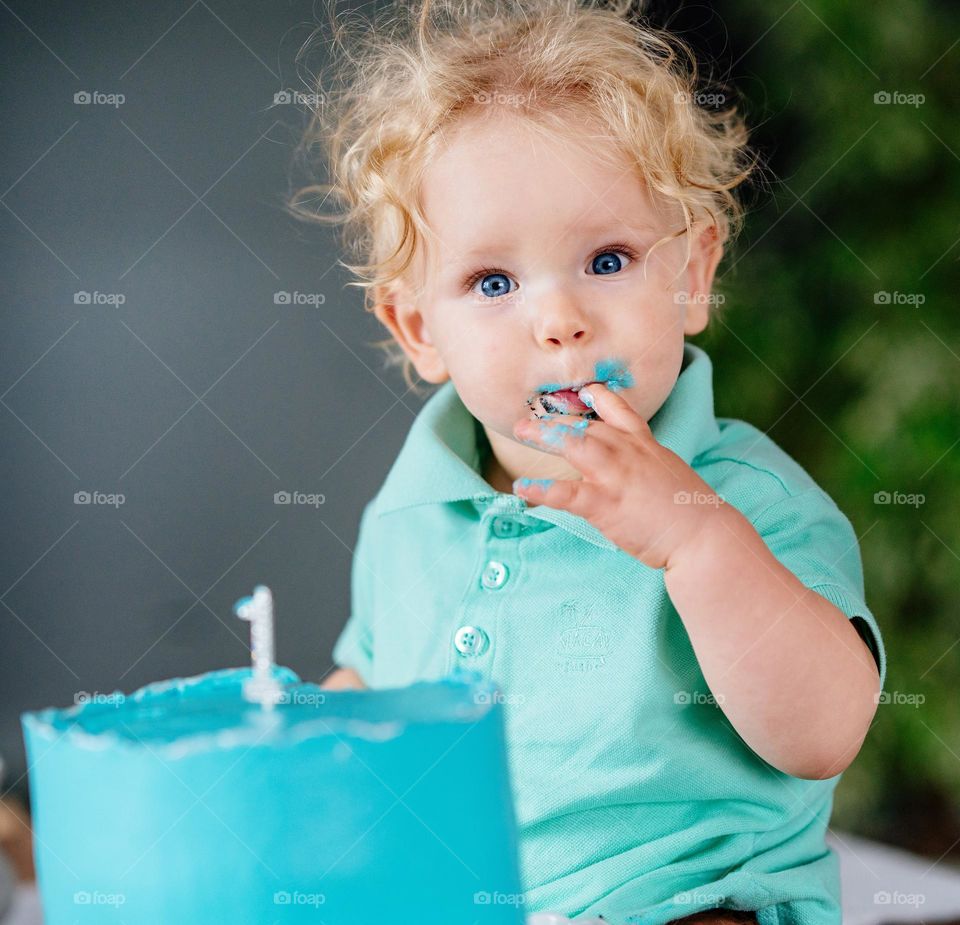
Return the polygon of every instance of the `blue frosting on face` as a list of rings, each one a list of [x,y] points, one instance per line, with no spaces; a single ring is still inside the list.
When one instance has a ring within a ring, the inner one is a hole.
[[[249,667],[154,683],[126,696],[119,692],[63,710],[49,709],[21,715],[28,759],[38,881],[46,925],[103,925],[111,920],[150,925],[208,925],[211,921],[243,925],[399,921],[477,922],[481,925],[523,925],[521,904],[477,903],[477,891],[521,897],[515,825],[503,734],[502,701],[494,685],[472,672],[389,690],[326,691],[278,665],[272,670],[285,695],[272,711],[243,698],[243,683],[253,675]]]
[[[597,381],[605,383],[611,391],[617,391],[624,388],[632,387],[635,383],[628,366],[624,361],[615,359],[610,359],[595,363],[594,377]]]
[[[629,365],[625,360],[614,358],[596,361],[593,374],[593,381],[604,383],[611,391],[616,391],[633,386],[635,382],[633,377],[629,370]],[[566,384],[557,382],[543,384],[537,388],[537,392],[552,392],[567,388]]]

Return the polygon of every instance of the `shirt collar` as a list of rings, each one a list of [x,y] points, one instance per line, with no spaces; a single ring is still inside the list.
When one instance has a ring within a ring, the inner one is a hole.
[[[417,505],[468,500],[504,511],[521,512],[559,526],[603,548],[619,548],[585,519],[565,511],[540,505],[527,509],[525,499],[497,492],[480,474],[479,424],[462,402],[452,381],[448,379],[427,401],[417,416],[378,496],[375,509],[380,516]],[[703,348],[685,342],[683,365],[674,387],[649,424],[656,440],[689,464],[719,439],[719,430],[714,413],[711,361]]]

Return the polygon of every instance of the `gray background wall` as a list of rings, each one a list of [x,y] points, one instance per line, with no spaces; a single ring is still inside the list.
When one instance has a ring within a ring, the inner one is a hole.
[[[0,118],[6,143],[0,163],[0,344],[0,479],[0,752],[7,764],[3,787],[23,791],[27,783],[19,717],[22,711],[71,704],[79,693],[131,691],[150,681],[248,663],[248,626],[232,615],[232,603],[259,582],[268,583],[277,598],[277,660],[316,681],[329,670],[332,645],[348,616],[351,555],[363,506],[381,485],[421,404],[372,343],[386,334],[348,283],[333,230],[298,223],[282,211],[293,147],[305,120],[299,106],[273,103],[276,92],[308,89],[303,80],[325,64],[322,44],[298,66],[294,57],[328,8],[307,0],[51,3],[0,3],[0,60],[4,61]],[[739,52],[719,16],[657,0],[647,10],[713,57],[734,60]],[[275,505],[277,491],[322,493],[322,507]],[[323,305],[274,304],[277,291],[322,294]],[[77,491],[125,496],[121,505],[74,503]],[[76,304],[75,293],[97,293],[124,304]],[[374,6],[347,2],[337,11],[370,13]],[[75,93],[124,96],[77,103]]]
[[[20,711],[72,703],[77,692],[130,690],[155,679],[248,663],[248,627],[231,614],[231,604],[262,580],[277,596],[277,660],[316,680],[330,667],[329,651],[348,614],[350,561],[361,507],[380,485],[421,402],[407,393],[398,372],[384,373],[380,352],[368,344],[382,333],[339,266],[332,232],[309,230],[281,212],[292,146],[303,115],[292,105],[273,106],[276,91],[303,87],[292,62],[311,21],[310,3],[197,3],[19,4],[0,8],[0,54],[4,69],[0,297],[2,318],[0,608],[0,751],[8,763],[5,784],[24,786]],[[285,489],[324,494],[321,508],[274,505],[274,493]],[[277,291],[323,293],[322,306],[273,304]],[[122,506],[73,503],[77,491],[124,494]],[[123,294],[125,304],[74,304],[76,292]],[[81,91],[125,95],[122,105],[74,103]]]

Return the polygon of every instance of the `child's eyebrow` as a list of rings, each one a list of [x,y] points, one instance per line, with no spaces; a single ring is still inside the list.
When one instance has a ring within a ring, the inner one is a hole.
[[[584,233],[611,233],[619,231],[626,231],[638,234],[647,233],[657,233],[658,229],[650,225],[644,224],[631,224],[615,219],[608,219],[590,223],[577,223],[576,229]]]
[[[574,223],[570,231],[584,235],[607,234],[621,234],[625,232],[640,235],[662,233],[662,230],[646,224],[638,225],[630,225],[621,221],[608,219],[594,222],[589,224]],[[509,245],[503,241],[495,243],[477,245],[462,253],[462,257],[468,260],[501,254],[509,250]]]

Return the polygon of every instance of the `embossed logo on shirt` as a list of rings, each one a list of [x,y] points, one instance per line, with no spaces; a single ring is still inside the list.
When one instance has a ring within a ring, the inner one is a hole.
[[[605,666],[609,642],[608,634],[602,626],[591,622],[580,622],[576,625],[569,626],[570,621],[587,616],[583,614],[577,604],[568,602],[561,607],[562,614],[561,625],[567,626],[560,634],[558,642],[558,666],[562,671],[584,673],[594,671]]]

